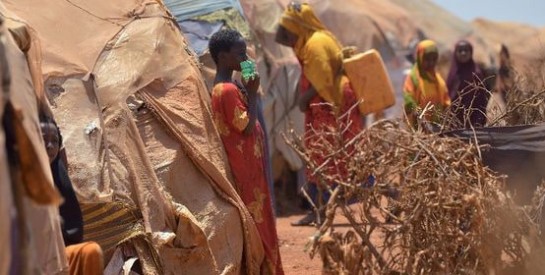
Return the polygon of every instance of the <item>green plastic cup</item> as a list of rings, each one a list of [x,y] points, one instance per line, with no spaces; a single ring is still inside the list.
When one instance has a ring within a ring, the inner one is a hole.
[[[253,79],[255,75],[255,64],[254,62],[250,60],[247,60],[240,63],[241,69],[241,73],[244,80],[247,81]]]

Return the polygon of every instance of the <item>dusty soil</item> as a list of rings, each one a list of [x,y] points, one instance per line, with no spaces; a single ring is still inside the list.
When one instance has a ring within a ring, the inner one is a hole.
[[[299,220],[305,216],[308,206],[303,203],[304,199],[298,196],[294,177],[292,174],[290,179],[288,176],[285,184],[275,187],[276,194],[276,205],[278,213],[277,222],[277,230],[280,246],[280,252],[285,273],[288,275],[313,275],[322,273],[322,262],[318,254],[311,260],[309,255],[305,250],[305,246],[313,235],[317,232],[317,228],[313,226],[291,226],[291,223]],[[350,228],[345,217],[338,210],[334,220],[334,230],[344,232]]]
[[[277,222],[277,229],[279,237],[280,247],[280,251],[284,268],[285,274],[303,274],[307,275],[316,274],[321,274],[321,268],[322,264],[318,255],[311,260],[308,254],[304,250],[305,245],[309,239],[316,231],[316,227],[294,227],[289,224],[300,219],[305,215],[290,215],[292,216],[278,217]]]
[[[295,222],[305,216],[302,210],[294,207],[289,210],[290,213],[284,213],[277,218],[277,229],[280,245],[280,251],[285,273],[286,274],[301,275],[299,274],[307,275],[322,274],[322,262],[318,254],[313,259],[310,259],[309,253],[305,252],[305,247],[311,237],[317,232],[317,228],[312,226],[291,226],[290,222]],[[351,228],[349,223],[340,210],[337,210],[333,224],[334,231],[339,232],[345,232]],[[379,233],[371,236],[371,242],[376,243],[381,243],[383,235]],[[356,212],[359,210],[353,205],[351,209]],[[372,211],[378,216],[378,211]]]
[[[291,222],[297,221],[305,215],[301,213],[280,217],[277,218],[277,229],[280,245],[280,251],[284,268],[285,274],[289,274],[298,275],[302,274],[307,275],[321,274],[322,268],[322,262],[318,254],[311,260],[309,254],[305,250],[305,246],[308,242],[311,236],[317,231],[317,227],[307,226],[299,226],[295,227],[290,225]],[[338,232],[344,232],[350,228],[349,224],[345,217],[338,211],[335,217],[334,224],[334,230]],[[375,241],[378,241],[379,236]]]

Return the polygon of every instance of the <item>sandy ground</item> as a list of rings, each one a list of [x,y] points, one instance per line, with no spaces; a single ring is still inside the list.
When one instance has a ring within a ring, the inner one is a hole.
[[[311,260],[309,254],[305,251],[305,247],[311,236],[313,236],[317,230],[317,227],[305,226],[299,226],[295,227],[290,225],[291,222],[297,221],[303,217],[303,213],[277,218],[277,228],[280,245],[280,251],[284,268],[285,274],[310,275],[321,274],[322,268],[322,262],[318,254]],[[351,228],[346,218],[341,214],[340,210],[338,210],[333,223],[334,231],[339,232],[345,232]],[[370,238],[373,241],[380,241],[380,236]]]
[[[297,221],[303,217],[304,213],[300,209],[292,208],[290,212],[279,216],[277,219],[277,229],[280,245],[280,251],[284,268],[285,274],[309,275],[322,274],[322,262],[318,254],[311,260],[309,254],[305,251],[305,247],[309,240],[317,231],[317,227],[307,226],[300,226],[294,227],[289,223]],[[333,222],[333,229],[337,232],[345,232],[352,228],[347,219],[338,209]],[[371,236],[371,242],[376,243],[381,243],[383,238],[382,234],[378,233]],[[357,205],[353,205],[349,208],[356,214],[359,211]],[[380,216],[378,210],[372,210],[373,215]],[[386,204],[386,199],[383,203]]]
[[[308,275],[317,274],[321,274],[321,268],[322,264],[319,256],[314,257],[314,259],[310,259],[309,255],[304,250],[305,245],[311,236],[316,232],[316,228],[307,226],[303,227],[294,227],[289,224],[300,219],[305,215],[293,215],[291,216],[277,218],[277,227],[280,245],[280,251],[283,263],[285,274],[289,274],[298,275],[303,274]]]

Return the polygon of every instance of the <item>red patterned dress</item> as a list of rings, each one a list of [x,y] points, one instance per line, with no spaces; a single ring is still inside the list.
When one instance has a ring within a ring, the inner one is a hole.
[[[311,161],[318,166],[322,165],[326,160],[326,156],[334,152],[330,150],[337,150],[363,130],[364,126],[358,108],[353,108],[357,101],[355,94],[350,85],[349,81],[346,79],[342,88],[342,105],[336,114],[334,108],[318,95],[311,100],[310,105],[305,114],[305,131],[304,135],[305,147],[312,150],[310,154]],[[322,170],[326,174],[340,180],[346,180],[348,170],[346,166],[349,157],[336,155]],[[308,182],[317,184],[320,179],[313,173],[314,171],[307,169],[306,174]],[[310,88],[311,84],[304,75],[301,75],[301,91],[305,91]],[[342,137],[343,138],[339,139],[323,133],[335,133],[335,128],[344,130]],[[353,148],[349,147],[346,153],[353,154]],[[338,115],[346,115],[339,119]]]
[[[267,268],[271,274],[283,274],[282,267],[278,245],[278,241],[271,201],[263,164],[264,150],[264,133],[259,122],[255,120],[256,125],[252,133],[248,135],[243,134],[250,120],[247,109],[248,104],[246,95],[235,84],[228,82],[215,84],[212,92],[211,103],[215,123],[223,142],[235,181],[237,191],[251,214],[261,236],[267,259]]]

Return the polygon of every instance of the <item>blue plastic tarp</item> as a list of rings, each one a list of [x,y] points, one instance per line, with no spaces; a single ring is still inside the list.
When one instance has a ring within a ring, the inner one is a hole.
[[[207,22],[201,21],[187,20],[178,23],[181,29],[189,43],[198,56],[201,56],[208,48],[208,44],[211,36],[222,28],[224,22]]]
[[[243,11],[239,1],[235,0],[164,0],[164,2],[167,7],[176,18],[178,22],[181,22],[193,18],[197,16],[203,15],[219,10],[227,8],[236,8],[243,16]]]

